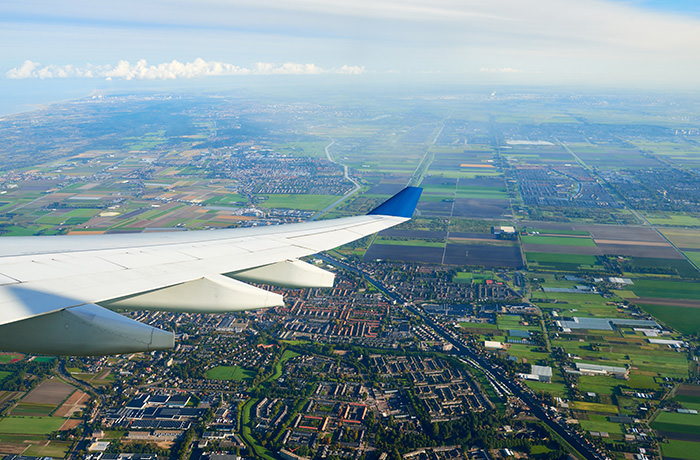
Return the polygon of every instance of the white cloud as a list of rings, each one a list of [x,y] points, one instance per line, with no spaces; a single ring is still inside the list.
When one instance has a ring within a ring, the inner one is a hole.
[[[37,68],[41,65],[37,62],[33,62],[30,60],[25,60],[23,64],[19,67],[14,68],[10,70],[6,74],[7,78],[14,79],[32,78]]]
[[[344,65],[339,68],[324,69],[314,64],[302,64],[289,62],[281,64],[266,63],[260,62],[249,68],[223,62],[213,61],[208,61],[198,58],[191,62],[182,62],[175,60],[153,65],[149,65],[146,60],[139,60],[134,63],[124,60],[119,61],[116,65],[99,65],[87,64],[83,66],[63,65],[51,65],[43,66],[39,63],[27,59],[21,66],[13,68],[6,72],[6,78],[11,79],[25,79],[36,78],[41,79],[64,78],[96,78],[134,80],[161,80],[184,79],[213,76],[260,75],[307,75],[330,74],[346,74],[357,75],[365,72],[364,66],[354,66]]]

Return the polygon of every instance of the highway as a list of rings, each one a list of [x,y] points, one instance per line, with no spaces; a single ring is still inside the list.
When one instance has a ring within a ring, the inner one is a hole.
[[[549,412],[547,406],[517,380],[512,379],[498,366],[491,363],[488,357],[482,355],[436,322],[421,309],[413,305],[397,293],[389,289],[384,285],[359,268],[338,260],[325,254],[318,254],[319,258],[333,265],[344,269],[361,276],[391,299],[404,306],[412,313],[417,315],[439,335],[454,347],[453,352],[473,366],[483,371],[486,376],[500,395],[512,395],[522,400],[530,409],[531,413],[567,442],[583,457],[589,460],[600,460],[608,458],[577,432],[571,430],[566,426],[564,421],[558,421]]]

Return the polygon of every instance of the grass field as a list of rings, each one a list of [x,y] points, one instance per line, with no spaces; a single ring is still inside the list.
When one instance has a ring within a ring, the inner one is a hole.
[[[486,329],[497,330],[498,328],[497,324],[485,323],[460,322],[462,323],[459,323],[462,328],[471,329]]]
[[[700,460],[700,442],[673,440],[671,440],[666,443],[662,443],[661,446],[662,454],[666,457],[679,458],[693,460]]]
[[[533,252],[525,252],[528,265],[534,265],[543,269],[552,270],[567,270],[572,271],[580,269],[602,269],[602,266],[598,264],[595,256],[591,255],[561,254],[555,253]]]
[[[700,267],[700,251],[691,251],[687,250],[683,252],[685,256],[693,262],[696,266]]]
[[[264,208],[281,208],[316,211],[321,210],[341,197],[333,195],[311,195],[277,194],[275,195],[260,195],[268,197],[258,205]]]
[[[11,412],[12,415],[21,416],[48,416],[56,409],[56,405],[50,404],[43,404],[27,403],[21,402],[14,407]]]
[[[700,282],[660,280],[636,279],[630,289],[639,297],[663,298],[676,299],[692,299],[696,300],[700,299]]]
[[[534,232],[538,232],[542,234],[561,235],[571,235],[590,236],[590,233],[586,231],[575,230],[563,229],[548,229],[544,228],[530,229],[528,227],[527,231]]]
[[[663,213],[643,212],[648,221],[654,225],[689,227],[695,227],[700,226],[700,218],[695,217],[684,213],[666,212]]]
[[[0,371],[0,382],[7,378],[8,377],[13,374],[12,372],[2,371]]]
[[[696,430],[700,430],[700,415],[696,414],[686,414],[674,412],[660,412],[656,418],[653,423],[655,424],[660,423],[678,425],[692,427],[696,427]]]
[[[568,406],[573,409],[578,410],[611,414],[617,414],[618,410],[617,406],[606,404],[597,403],[580,401],[571,401]]]
[[[589,420],[580,420],[581,427],[588,431],[606,432],[612,434],[621,434],[622,430],[620,424],[615,423],[607,421],[605,416],[597,416],[591,415]]]
[[[210,198],[202,203],[208,205],[225,206],[239,206],[243,204],[247,203],[248,199],[244,196],[236,193],[221,195]]]
[[[404,246],[431,247],[438,247],[445,248],[445,242],[432,241],[420,239],[398,240],[385,238],[383,237],[379,237],[375,239],[374,243],[378,244],[382,244]]]
[[[592,247],[596,245],[591,238],[589,238],[558,236],[525,235],[521,237],[521,241],[525,244],[557,245],[574,246],[585,246]]]
[[[9,416],[4,418],[0,419],[0,433],[21,434],[47,434],[59,429],[66,419],[58,417],[33,417]]]
[[[286,361],[300,355],[293,351],[289,350],[285,350],[282,355],[280,360],[275,364],[274,373],[266,380],[274,380],[279,379],[282,375],[282,366]]]
[[[608,300],[599,295],[582,293],[535,292],[532,297],[552,300],[556,300],[558,303],[537,303],[540,307],[545,309],[554,308],[568,315],[584,317],[586,316],[601,317],[618,317],[623,316],[615,308],[607,304]]]
[[[700,334],[700,309],[695,308],[661,305],[640,304],[639,306],[645,311],[653,316],[664,324],[684,334]]]
[[[567,395],[567,389],[565,384],[559,383],[550,383],[535,381],[525,380],[524,383],[533,390],[537,392],[542,391],[553,395],[561,397]]]
[[[494,273],[489,271],[490,272],[457,272],[453,278],[453,282],[469,282],[473,281],[477,282],[481,282],[487,279],[495,279],[497,278]]]
[[[219,366],[208,370],[205,374],[206,379],[219,380],[232,380],[234,381],[251,380],[255,378],[256,372],[252,370],[247,369],[237,366]]]
[[[23,453],[24,456],[44,457],[63,458],[72,444],[72,442],[51,441],[48,445],[40,444],[31,444]]]

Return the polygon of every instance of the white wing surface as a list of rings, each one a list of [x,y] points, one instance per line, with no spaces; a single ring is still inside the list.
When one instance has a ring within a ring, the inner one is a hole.
[[[332,286],[332,274],[297,259],[339,246],[409,220],[422,190],[409,186],[367,215],[279,226],[184,232],[109,235],[12,237],[0,238],[0,350],[53,354],[108,354],[171,348],[174,344],[174,334],[134,321],[103,307],[202,312],[222,312],[282,305],[282,296],[244,283],[249,281],[288,286]]]

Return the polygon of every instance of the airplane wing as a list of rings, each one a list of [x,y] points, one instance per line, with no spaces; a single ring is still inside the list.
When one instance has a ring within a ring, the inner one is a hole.
[[[174,334],[133,320],[110,310],[115,308],[146,309],[191,312],[225,312],[283,305],[282,295],[247,284],[251,282],[296,287],[330,287],[333,283],[333,274],[298,259],[334,248],[409,220],[420,197],[422,188],[407,187],[366,215],[278,226],[180,232],[72,236],[0,237],[0,350],[57,355],[102,355],[173,348]]]

